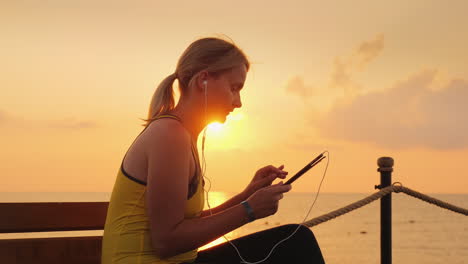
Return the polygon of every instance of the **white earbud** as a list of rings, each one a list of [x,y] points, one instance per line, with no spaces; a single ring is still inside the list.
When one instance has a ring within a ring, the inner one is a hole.
[[[206,106],[206,102],[207,90],[207,80],[204,80],[203,82],[204,86],[205,98],[205,104]]]

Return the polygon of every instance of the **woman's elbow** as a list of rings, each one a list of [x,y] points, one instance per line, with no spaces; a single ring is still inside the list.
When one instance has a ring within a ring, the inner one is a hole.
[[[155,253],[159,258],[164,259],[175,256],[175,255],[180,254],[175,251],[175,250],[168,248],[157,248],[159,249],[155,249]]]
[[[155,227],[151,233],[152,246],[154,251],[158,257],[163,259],[177,255],[184,252],[181,252],[181,239],[178,238],[176,234],[175,228],[171,229],[172,228],[160,229],[162,228],[156,229]]]
[[[158,243],[153,243],[153,249],[157,257],[164,259],[170,257],[170,251],[167,246],[163,243],[161,242],[156,242]]]
[[[177,252],[176,254],[170,238],[162,239],[164,238],[153,238],[152,241],[152,246],[155,253],[159,258],[163,259],[171,257],[177,255]]]
[[[155,253],[157,257],[161,259],[165,259],[171,257],[172,255],[166,250],[160,249],[156,250],[155,248]]]

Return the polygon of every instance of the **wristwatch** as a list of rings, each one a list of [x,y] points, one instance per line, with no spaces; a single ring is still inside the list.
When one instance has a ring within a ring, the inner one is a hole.
[[[242,201],[241,203],[244,207],[244,208],[246,211],[248,216],[249,222],[251,222],[255,220],[256,219],[252,208],[247,201]]]

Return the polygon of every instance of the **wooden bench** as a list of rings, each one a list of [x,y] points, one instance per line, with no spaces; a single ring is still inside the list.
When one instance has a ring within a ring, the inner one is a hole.
[[[0,233],[12,233],[66,231],[99,230],[103,230],[108,206],[109,202],[48,202],[46,203],[0,203]],[[102,236],[86,236],[84,237],[74,236],[68,237],[57,237],[14,239],[0,239],[0,263],[5,264],[21,264],[25,263],[32,264],[74,263],[87,264],[100,264]]]

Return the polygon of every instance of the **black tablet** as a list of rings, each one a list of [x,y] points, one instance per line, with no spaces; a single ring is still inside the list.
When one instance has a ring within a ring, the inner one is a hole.
[[[309,170],[325,158],[324,153],[322,153],[319,155],[308,164],[302,169],[298,172],[285,183],[283,184],[290,184],[292,183]]]

